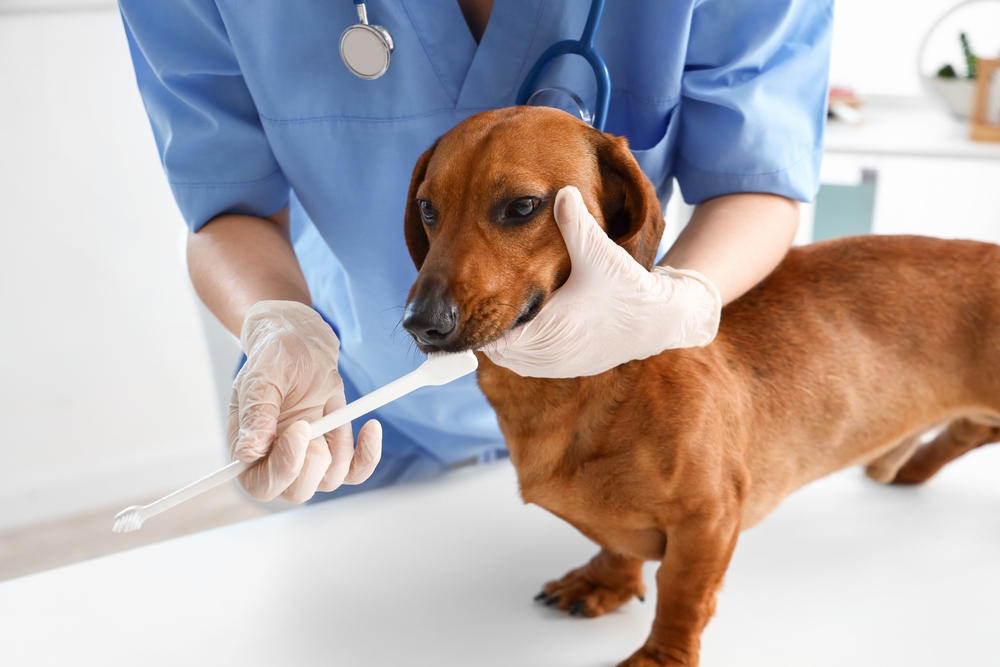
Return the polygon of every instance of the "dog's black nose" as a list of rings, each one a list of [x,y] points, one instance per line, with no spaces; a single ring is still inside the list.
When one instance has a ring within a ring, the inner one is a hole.
[[[407,304],[402,323],[404,329],[412,335],[423,345],[433,347],[443,347],[455,332],[459,316],[458,308],[452,299],[444,294],[442,289],[430,285],[427,289],[419,290]]]

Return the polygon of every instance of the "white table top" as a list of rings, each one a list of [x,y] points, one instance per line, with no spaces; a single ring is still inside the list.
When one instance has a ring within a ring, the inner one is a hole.
[[[246,522],[0,584],[0,665],[114,666],[199,665],[279,666],[344,665],[611,666],[642,644],[652,618],[653,604],[634,601],[602,619],[575,619],[531,602],[541,583],[585,562],[596,549],[572,528],[538,508],[520,504],[512,467],[505,462],[454,472],[442,480],[374,492]],[[773,515],[741,538],[715,617],[704,637],[703,665],[975,667],[1000,664],[1000,447],[973,452],[922,488],[885,488],[866,481],[856,469],[819,481],[794,495]],[[645,578],[652,588],[655,564],[648,565]]]
[[[827,153],[853,153],[880,155],[1000,160],[1000,142],[974,142],[969,139],[969,125],[957,120],[931,99],[875,96],[866,100],[860,111],[864,119],[862,124],[854,126],[835,120],[827,123],[824,146]]]

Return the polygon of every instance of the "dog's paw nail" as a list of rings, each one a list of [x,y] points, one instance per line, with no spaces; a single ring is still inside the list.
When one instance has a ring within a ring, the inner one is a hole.
[[[551,606],[557,604],[560,600],[560,596],[557,595],[547,599],[544,604],[547,606]]]
[[[535,601],[539,601],[544,599],[547,597],[545,592],[543,591],[539,593],[533,598]]]
[[[577,615],[584,615],[583,612],[585,604],[584,600],[580,600],[572,604],[569,610],[570,615],[576,616]]]

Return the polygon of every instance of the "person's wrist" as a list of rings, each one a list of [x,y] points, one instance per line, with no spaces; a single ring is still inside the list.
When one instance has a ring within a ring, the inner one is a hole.
[[[659,280],[669,281],[667,305],[667,316],[676,318],[680,316],[689,321],[684,328],[688,333],[685,339],[677,341],[674,347],[702,347],[708,345],[716,336],[720,322],[723,303],[720,291],[711,280],[696,270],[688,269],[677,269],[667,266],[654,266],[651,273],[656,275]],[[678,305],[683,309],[681,313],[676,312]]]
[[[703,286],[706,298],[711,299],[712,303],[718,306],[718,310],[721,311],[722,305],[721,293],[713,282],[701,273],[692,269],[676,269],[672,267],[656,265],[651,269],[651,273],[657,274],[675,279],[681,276],[695,280]]]
[[[273,321],[280,318],[284,320],[314,322],[318,320],[325,328],[326,324],[316,310],[310,306],[298,301],[290,300],[263,300],[255,303],[247,310],[241,330],[240,343],[245,354],[249,354],[249,350],[253,347],[260,329],[259,325],[266,320]]]

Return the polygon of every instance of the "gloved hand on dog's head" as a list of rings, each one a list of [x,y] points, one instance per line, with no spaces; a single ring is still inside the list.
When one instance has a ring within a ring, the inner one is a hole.
[[[356,450],[350,423],[319,438],[309,441],[311,422],[345,405],[344,384],[337,370],[339,341],[331,328],[312,308],[294,301],[262,301],[251,307],[244,320],[240,341],[248,359],[235,380],[229,409],[228,440],[232,458],[244,461],[264,460],[240,476],[239,482],[257,500],[270,500],[276,497],[299,503],[309,499],[317,491],[331,491],[343,484],[359,484],[370,476],[381,457],[382,428],[377,420],[370,420],[360,430]]]
[[[556,196],[554,214],[572,261],[571,274],[564,285],[555,291],[534,319],[504,336],[497,345],[483,350],[492,361],[523,376],[551,378],[595,375],[632,360],[644,359],[668,349],[705,346],[713,340],[718,328],[722,305],[721,295],[712,282],[696,271],[657,267],[648,271],[608,237],[587,209],[576,187],[565,187]]]

